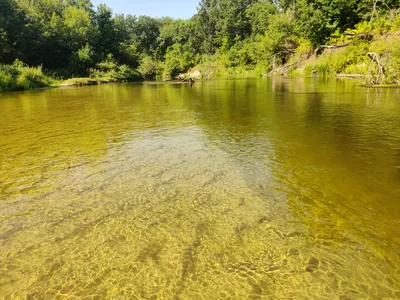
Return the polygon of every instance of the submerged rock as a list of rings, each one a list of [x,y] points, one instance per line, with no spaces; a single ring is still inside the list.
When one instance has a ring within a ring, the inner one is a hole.
[[[320,263],[318,259],[314,257],[312,257],[308,262],[308,264],[305,269],[308,272],[313,272],[317,270],[319,266],[319,262]]]

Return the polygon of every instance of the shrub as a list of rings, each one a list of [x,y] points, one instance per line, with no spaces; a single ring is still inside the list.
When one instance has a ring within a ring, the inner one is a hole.
[[[87,76],[89,68],[93,65],[94,57],[94,53],[95,53],[92,47],[88,44],[85,45],[85,46],[81,48],[77,51],[72,54],[70,62],[70,70],[80,75],[84,75]]]
[[[157,78],[155,77],[159,75],[161,69],[155,61],[149,56],[145,56],[141,59],[140,64],[139,69],[138,69],[142,76],[146,79],[152,79]]]
[[[6,71],[4,67],[0,67],[0,92],[15,90],[14,86],[16,86],[16,84],[17,83],[13,82],[12,76],[7,72]]]
[[[392,24],[392,29],[395,30],[399,30],[400,28],[400,13],[393,19]]]
[[[30,67],[17,59],[12,65],[0,65],[0,91],[4,92],[5,91],[24,90],[48,86],[53,82],[53,79],[43,74],[41,66],[35,67]]]
[[[138,72],[127,65],[120,65],[116,62],[111,54],[106,57],[106,59],[101,62],[97,64],[96,68],[90,70],[90,77],[94,79],[99,81],[112,82],[137,81],[141,80],[142,78]]]
[[[329,65],[325,63],[320,63],[322,64],[311,65],[307,65],[304,69],[304,75],[308,76],[312,76],[327,77],[334,74],[334,72]]]
[[[400,41],[398,41],[398,42],[394,44],[391,52],[388,64],[388,66],[386,70],[387,74],[387,78],[390,83],[396,83],[400,86]]]
[[[118,67],[116,72],[115,75],[116,80],[120,82],[123,81],[140,81],[142,78],[139,73],[135,70],[126,65],[122,65]]]
[[[170,77],[168,76],[174,77],[180,73],[184,73],[188,71],[190,67],[193,67],[197,63],[195,55],[185,50],[183,46],[177,43],[168,48],[165,56],[164,67],[164,77]]]

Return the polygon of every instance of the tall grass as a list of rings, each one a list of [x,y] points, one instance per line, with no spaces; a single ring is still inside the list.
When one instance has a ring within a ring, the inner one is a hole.
[[[41,66],[35,67],[30,67],[17,59],[12,65],[0,65],[0,92],[10,91],[25,90],[42,87],[50,86],[54,81],[53,79],[43,74],[42,68]]]

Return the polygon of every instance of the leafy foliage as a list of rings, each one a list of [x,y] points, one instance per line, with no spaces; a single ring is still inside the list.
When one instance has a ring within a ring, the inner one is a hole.
[[[314,48],[326,43],[348,42],[349,36],[344,32],[381,34],[400,29],[400,1],[394,0],[201,0],[196,14],[188,20],[115,14],[104,3],[95,8],[90,0],[0,0],[0,64],[11,64],[17,59],[34,66],[41,65],[45,71],[57,76],[107,78],[118,81],[138,79],[138,71],[146,78],[153,78],[160,75],[173,76],[187,71],[197,65],[208,66],[219,73],[224,69],[233,69],[232,74],[253,69],[262,74],[268,72],[274,67],[310,54]],[[362,40],[335,59],[326,57],[322,68],[318,73],[329,73],[349,71],[350,66],[365,64],[366,45]],[[2,82],[16,79],[7,69],[16,67],[2,65]],[[32,80],[28,85],[22,78],[25,86],[33,86]],[[330,71],[321,72],[325,67]]]
[[[399,86],[400,84],[400,41],[397,41],[392,49],[393,49],[391,54],[391,59],[389,63],[389,81],[395,81]]]
[[[126,65],[119,65],[117,61],[113,57],[110,53],[105,60],[97,64],[96,67],[90,70],[90,77],[99,81],[112,82],[134,81],[138,81],[142,78],[138,72]]]
[[[21,90],[25,90],[33,88],[44,87],[49,85],[52,81],[51,79],[43,74],[41,66],[35,67],[29,67],[17,59],[12,65],[0,65],[0,92],[8,91]]]
[[[144,56],[141,60],[139,70],[145,79],[150,79],[154,78],[159,75],[160,71],[160,67],[159,67],[158,63],[149,56]]]

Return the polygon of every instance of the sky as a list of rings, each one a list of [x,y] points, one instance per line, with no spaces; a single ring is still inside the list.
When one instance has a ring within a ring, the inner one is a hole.
[[[108,7],[112,8],[114,13],[122,13],[126,15],[129,14],[138,16],[143,15],[154,17],[159,17],[166,16],[174,18],[178,18],[187,19],[193,16],[197,11],[196,9],[200,0],[129,0],[131,1],[123,0],[91,0],[95,7],[101,3],[105,3]]]

